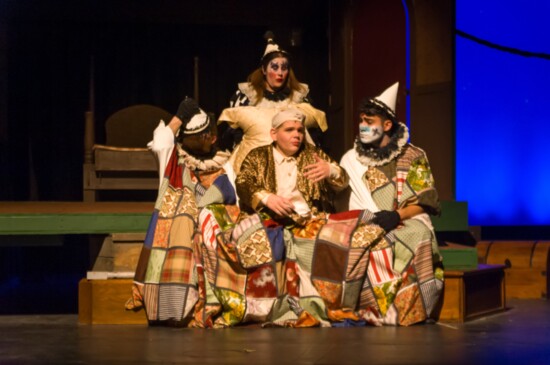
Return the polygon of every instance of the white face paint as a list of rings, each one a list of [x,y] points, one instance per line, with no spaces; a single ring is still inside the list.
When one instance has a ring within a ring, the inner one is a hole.
[[[370,144],[379,140],[383,135],[383,131],[382,127],[377,125],[373,126],[364,125],[360,125],[359,128],[359,137],[361,142],[365,144]]]

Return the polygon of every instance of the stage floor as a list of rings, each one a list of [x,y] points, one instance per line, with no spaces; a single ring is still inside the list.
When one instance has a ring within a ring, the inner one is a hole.
[[[545,300],[509,300],[507,311],[462,324],[429,324],[398,328],[390,327],[287,329],[262,329],[255,325],[222,330],[180,329],[139,325],[78,325],[76,315],[0,316],[0,363],[5,364],[249,364],[465,364],[550,364],[550,302]]]

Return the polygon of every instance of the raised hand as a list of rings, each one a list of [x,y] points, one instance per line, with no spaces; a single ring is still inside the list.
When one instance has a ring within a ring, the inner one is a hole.
[[[330,176],[330,163],[322,159],[315,153],[314,156],[316,162],[312,164],[308,165],[304,167],[304,176],[313,182],[317,182],[322,180]]]

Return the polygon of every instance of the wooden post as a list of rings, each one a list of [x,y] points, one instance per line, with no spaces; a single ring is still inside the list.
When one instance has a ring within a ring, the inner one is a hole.
[[[89,102],[88,111],[85,111],[84,146],[83,183],[83,200],[89,202],[95,202],[96,198],[96,191],[89,189],[90,185],[90,179],[95,178],[95,170],[93,167],[94,162],[93,149],[95,142],[95,136],[94,99],[94,61],[92,56],[90,66]]]
[[[194,58],[194,98],[199,104],[199,59],[196,55]]]

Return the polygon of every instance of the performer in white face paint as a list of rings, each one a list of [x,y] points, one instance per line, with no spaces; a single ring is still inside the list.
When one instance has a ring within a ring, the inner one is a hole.
[[[373,223],[381,227],[386,233],[383,243],[372,250],[388,259],[382,268],[377,266],[377,270],[387,270],[388,276],[370,276],[372,286],[381,290],[391,287],[392,291],[385,294],[388,306],[385,314],[381,315],[379,319],[382,323],[407,325],[429,318],[441,292],[442,284],[441,259],[429,214],[438,215],[440,211],[438,196],[426,154],[423,150],[408,143],[409,133],[407,126],[397,120],[395,112],[399,84],[395,83],[377,97],[364,99],[359,108],[358,134],[354,147],[342,157],[340,166],[346,170],[350,178],[348,190],[338,198],[338,210],[368,210],[374,213]],[[416,299],[412,300],[412,292],[420,293],[424,310],[416,312],[417,317],[408,315],[418,304]],[[414,272],[416,276],[410,276]]]
[[[292,108],[298,108],[306,115],[305,124],[307,130],[306,141],[323,149],[322,137],[328,127],[325,113],[321,110],[314,108],[309,97],[309,88],[307,84],[299,82],[294,73],[291,55],[276,43],[273,33],[269,31],[264,36],[267,42],[258,66],[248,77],[247,81],[238,84],[238,89],[231,99],[229,108],[224,109],[218,121],[219,146],[221,150],[227,150],[232,152],[231,163],[236,175],[239,171],[241,162],[252,149],[271,143],[270,131],[272,117],[283,109]]]

